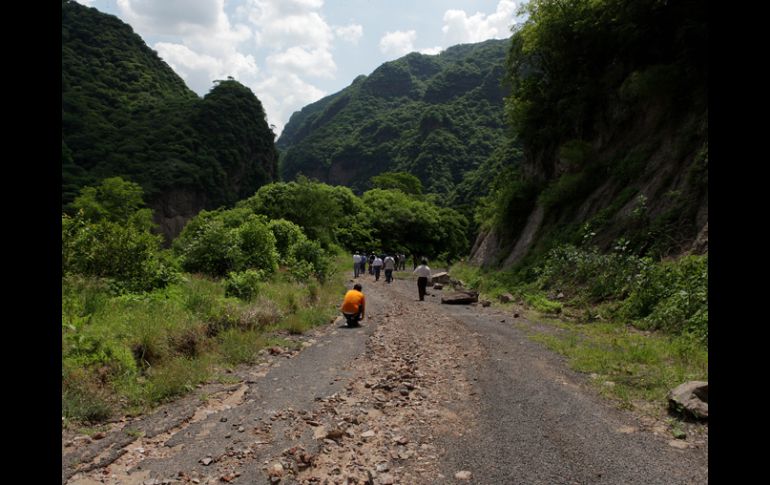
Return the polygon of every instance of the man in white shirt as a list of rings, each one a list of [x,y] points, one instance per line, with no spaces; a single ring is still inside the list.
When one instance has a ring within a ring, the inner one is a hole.
[[[393,279],[392,273],[395,268],[395,259],[391,256],[386,256],[383,262],[383,268],[385,273],[386,283],[390,283]]]
[[[379,279],[380,273],[383,263],[382,259],[377,255],[372,262],[372,267],[374,272],[375,280],[376,281],[380,280]]]
[[[419,300],[423,301],[426,294],[426,289],[428,281],[431,276],[431,271],[427,264],[427,260],[423,258],[420,265],[412,273],[418,276],[417,282],[418,286]]]
[[[358,277],[360,273],[360,265],[362,256],[357,252],[353,255],[354,273],[354,278]]]

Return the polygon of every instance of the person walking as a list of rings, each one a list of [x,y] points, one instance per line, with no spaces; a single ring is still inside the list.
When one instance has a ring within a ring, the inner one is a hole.
[[[385,258],[383,262],[383,267],[385,274],[386,283],[390,284],[393,279],[392,275],[396,265],[395,261],[393,257],[388,255]]]
[[[372,262],[372,267],[374,272],[375,280],[376,281],[378,281],[380,276],[380,272],[383,264],[383,260],[381,259],[379,255],[377,255]]]
[[[431,276],[431,271],[427,264],[427,260],[423,258],[421,261],[421,265],[415,268],[413,272],[418,277],[417,281],[419,298],[420,301],[424,301],[428,280]]]
[[[354,278],[358,278],[360,271],[361,255],[357,252],[355,252],[353,256],[353,260]]]

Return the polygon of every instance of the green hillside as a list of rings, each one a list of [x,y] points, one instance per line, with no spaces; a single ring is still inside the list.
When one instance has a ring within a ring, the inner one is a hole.
[[[277,173],[277,152],[274,146],[274,133],[269,129],[261,103],[248,88],[231,79],[218,82],[204,98],[200,99],[128,26],[118,19],[72,1],[62,1],[62,206],[66,210],[81,188],[112,176],[120,176],[141,185],[163,231],[169,238],[178,233],[183,223],[201,209],[233,205],[236,201],[253,194],[259,186],[275,180]]]
[[[480,43],[454,46],[437,55],[410,54],[394,61],[383,64],[368,76],[358,76],[350,86],[294,113],[276,144],[282,153],[281,176],[288,181],[300,173],[329,183],[347,185],[359,193],[370,188],[370,178],[384,171],[408,172],[418,177],[427,191],[463,201],[473,184],[463,183],[466,174],[478,168],[502,147],[504,126],[503,103],[504,90],[501,82],[509,40],[490,40]],[[456,194],[458,185],[467,188]]]

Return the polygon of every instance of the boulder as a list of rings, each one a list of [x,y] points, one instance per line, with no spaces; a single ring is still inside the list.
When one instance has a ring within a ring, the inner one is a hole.
[[[432,283],[449,284],[451,279],[448,273],[446,272],[438,272],[440,273],[436,273],[431,276],[431,281]]]
[[[699,419],[708,419],[708,382],[702,381],[690,381],[680,385],[668,392],[669,409],[670,408],[678,412],[689,414]]]
[[[433,286],[433,289],[440,290],[444,289],[443,288],[443,284],[437,283],[436,282]]]
[[[469,304],[478,302],[478,292],[470,291],[465,292],[457,292],[444,296],[442,296],[441,301],[442,304]]]

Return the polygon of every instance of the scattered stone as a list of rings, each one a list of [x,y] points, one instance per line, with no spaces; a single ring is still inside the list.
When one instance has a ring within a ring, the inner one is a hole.
[[[637,428],[632,426],[626,426],[624,425],[617,429],[617,432],[625,434],[629,434],[633,433],[637,431]]]
[[[431,283],[448,284],[452,283],[451,282],[451,278],[447,272],[438,272],[440,273],[436,273],[431,276]]]
[[[283,465],[279,463],[276,463],[272,465],[268,471],[268,475],[271,477],[282,477],[284,474],[284,470]]]
[[[386,473],[381,475],[378,478],[378,483],[382,485],[392,485],[396,482],[394,478],[391,474]]]
[[[455,474],[455,478],[459,480],[470,480],[472,477],[472,473],[469,471],[460,471],[456,473]]]
[[[520,314],[518,313],[514,313],[513,316],[513,318],[519,318]]]
[[[227,422],[228,418],[224,417],[222,417],[221,419],[220,417],[220,422]]]
[[[210,457],[206,457],[198,461],[201,463],[205,466],[206,466],[210,465],[213,461],[214,460]]]
[[[513,296],[509,293],[504,293],[500,295],[499,294],[498,298],[501,303],[507,303],[512,301],[513,300]]]
[[[102,439],[106,436],[104,432],[98,432],[91,436],[93,440],[98,440]]]
[[[375,432],[374,430],[370,430],[363,432],[361,435],[362,438],[369,438],[374,437],[376,433]]]
[[[440,290],[444,289],[443,288],[443,285],[439,283],[435,283],[433,286],[433,289]]]
[[[379,474],[380,473],[385,472],[389,470],[389,465],[386,463],[381,463],[376,466],[376,469]]]
[[[556,299],[563,299],[565,296],[563,292],[559,292],[556,296]]]
[[[327,429],[323,426],[318,426],[314,431],[313,438],[316,439],[321,439],[325,438],[327,434]]]
[[[473,291],[469,291],[465,292],[457,292],[444,296],[442,296],[441,301],[442,304],[469,304],[473,303],[478,302],[478,292]]]
[[[668,442],[669,446],[680,449],[685,449],[689,448],[689,446],[686,441],[678,440],[671,440]]]
[[[330,430],[329,430],[325,437],[328,439],[335,440],[333,441],[338,441],[345,435],[344,431],[338,428],[334,428]]]
[[[704,381],[690,381],[680,385],[668,392],[669,407],[676,411],[689,414],[699,419],[708,419],[708,382]]]
[[[491,306],[491,301],[487,300],[481,300],[480,303],[482,307],[487,307]]]

